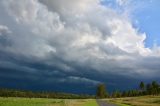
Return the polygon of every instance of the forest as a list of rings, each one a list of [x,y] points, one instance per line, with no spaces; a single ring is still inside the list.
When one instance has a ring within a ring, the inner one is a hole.
[[[150,95],[159,95],[160,93],[160,86],[158,82],[157,81],[153,81],[150,83],[145,84],[143,81],[141,81],[138,86],[140,86],[136,89],[134,89],[123,91],[117,90],[113,92],[109,93],[107,90],[107,86],[104,84],[98,84],[96,90],[97,88],[95,95],[83,94],[76,94],[66,93],[54,92],[40,91],[42,92],[35,91],[19,90],[15,89],[11,89],[1,88],[0,91],[0,97],[19,97],[36,98],[50,98],[67,99],[80,99],[97,98],[112,98],[129,97],[141,96]]]

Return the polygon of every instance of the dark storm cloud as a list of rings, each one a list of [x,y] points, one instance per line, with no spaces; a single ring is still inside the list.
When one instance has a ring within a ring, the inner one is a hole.
[[[130,81],[135,84],[139,79],[158,78],[160,60],[157,52],[144,46],[145,34],[139,33],[132,25],[129,19],[124,16],[119,14],[114,10],[110,8],[102,6],[99,0],[81,0],[77,1],[71,0],[66,1],[66,0],[53,1],[47,0],[19,0],[15,2],[14,0],[2,0],[0,3],[0,13],[3,17],[0,17],[0,74],[1,78],[0,85],[3,86],[12,86],[14,87],[18,85],[22,88],[33,88],[35,89],[39,87],[46,89],[50,89],[70,91],[70,88],[75,89],[75,92],[86,88],[90,91],[97,83],[105,83],[113,88],[114,86],[121,88],[119,84],[124,85]],[[127,86],[132,87],[132,84]],[[80,88],[75,88],[76,86]],[[12,84],[8,83],[12,82]]]

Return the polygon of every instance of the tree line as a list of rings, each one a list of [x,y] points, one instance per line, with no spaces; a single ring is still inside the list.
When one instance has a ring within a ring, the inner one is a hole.
[[[64,93],[50,92],[39,92],[27,91],[23,90],[7,89],[1,88],[0,91],[0,97],[20,97],[35,98],[50,98],[65,99],[84,99],[91,98],[95,98],[95,96],[84,94],[79,95],[77,94]]]
[[[153,81],[151,83],[145,84],[143,81],[139,83],[139,88],[137,89],[133,89],[125,91],[119,91],[117,90],[113,92],[110,94],[108,93],[106,89],[105,84],[99,84],[97,88],[97,90],[96,97],[99,98],[105,98],[109,97],[113,98],[126,97],[142,96],[147,95],[160,95],[160,85],[157,83],[159,82]]]
[[[145,84],[144,82],[140,82],[139,84],[139,88],[135,89],[133,89],[125,91],[121,91],[117,90],[109,94],[106,89],[106,85],[104,84],[100,84],[97,86],[96,95],[95,95],[79,94],[81,95],[76,94],[53,92],[37,92],[21,90],[10,89],[6,89],[0,88],[0,97],[19,97],[36,98],[50,98],[67,99],[80,99],[97,98],[111,98],[128,97],[140,96],[149,95],[160,95],[160,85],[155,81],[153,81],[150,83]]]

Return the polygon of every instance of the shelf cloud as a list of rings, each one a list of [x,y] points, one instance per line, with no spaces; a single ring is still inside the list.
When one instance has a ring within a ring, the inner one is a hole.
[[[115,76],[120,79],[127,78],[135,79],[146,78],[154,78],[159,77],[160,59],[160,47],[148,48],[145,45],[146,34],[139,32],[138,28],[134,27],[130,18],[127,14],[121,14],[112,8],[101,4],[102,0],[29,0],[0,0],[0,13],[2,17],[0,17],[0,77],[6,79],[26,79],[34,83],[38,83],[40,82],[46,84],[57,83],[57,85],[64,83],[79,84],[81,85],[86,84],[94,85],[100,83],[109,83],[110,79],[115,79]],[[123,0],[117,0],[120,6],[124,4]],[[113,80],[113,85],[119,83]],[[2,79],[0,84],[3,85]]]

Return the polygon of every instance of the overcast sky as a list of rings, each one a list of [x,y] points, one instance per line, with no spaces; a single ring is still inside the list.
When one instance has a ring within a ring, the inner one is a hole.
[[[160,80],[160,34],[160,20],[160,1],[158,0],[0,0],[0,86],[5,87],[38,90],[48,90],[70,92],[76,93],[80,92],[84,93],[89,91],[94,92],[93,88],[100,83],[106,83],[109,89],[123,89],[125,84],[125,89],[136,87],[135,85],[142,80],[147,81],[151,79],[155,79]]]

